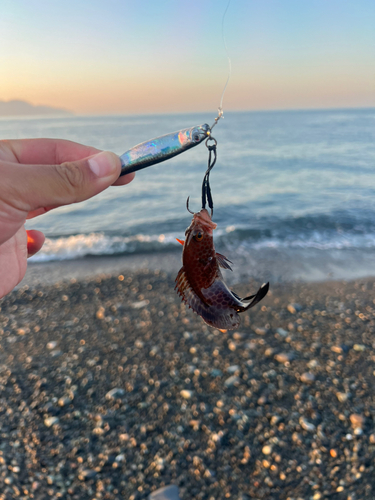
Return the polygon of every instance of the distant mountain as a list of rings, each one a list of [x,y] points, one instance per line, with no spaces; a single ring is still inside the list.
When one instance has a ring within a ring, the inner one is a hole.
[[[9,116],[26,116],[45,115],[52,116],[67,116],[72,114],[71,112],[64,109],[49,107],[51,106],[35,106],[25,101],[18,100],[4,101],[0,101],[0,117]]]

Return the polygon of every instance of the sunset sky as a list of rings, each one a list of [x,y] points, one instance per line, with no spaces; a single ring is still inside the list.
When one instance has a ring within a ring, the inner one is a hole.
[[[22,99],[35,104],[62,107],[79,114],[120,114],[203,111],[217,109],[228,73],[228,64],[221,35],[222,17],[228,0],[142,0],[92,0],[88,1],[70,0],[2,0],[0,16],[0,100]],[[232,63],[232,75],[224,98],[224,110],[284,109],[375,106],[375,0],[231,0],[224,24],[225,36]]]

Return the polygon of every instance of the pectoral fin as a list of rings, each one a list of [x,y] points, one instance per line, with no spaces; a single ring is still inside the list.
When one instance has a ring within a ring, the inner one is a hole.
[[[223,255],[217,252],[216,251],[216,256],[219,266],[225,269],[227,269],[232,270],[232,269],[229,264],[233,264],[232,262]]]
[[[180,243],[182,245],[184,245],[184,240],[179,240],[181,239],[176,238],[176,241]]]

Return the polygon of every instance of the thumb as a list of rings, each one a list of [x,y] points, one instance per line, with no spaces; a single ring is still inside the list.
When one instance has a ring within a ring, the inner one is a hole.
[[[83,201],[101,192],[115,182],[120,175],[121,163],[118,156],[110,152],[101,152],[83,160],[65,162],[59,165],[23,165],[7,163],[1,164],[0,169],[1,176],[4,181],[0,195],[4,202],[9,202],[12,207],[28,212],[44,207],[65,205]]]

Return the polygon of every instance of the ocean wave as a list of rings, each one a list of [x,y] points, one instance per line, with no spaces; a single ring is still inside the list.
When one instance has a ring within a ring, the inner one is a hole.
[[[317,230],[283,235],[281,230],[277,236],[270,231],[265,232],[252,229],[237,228],[231,224],[216,232],[215,244],[218,249],[226,249],[231,252],[237,251],[244,253],[266,249],[277,249],[283,251],[290,249],[312,249],[324,251],[329,251],[359,249],[375,249],[375,233],[355,233],[340,231]],[[172,233],[151,235],[139,234],[127,236],[115,235],[110,235],[102,233],[91,233],[51,238],[47,238],[41,251],[31,258],[31,262],[43,262],[78,259],[90,256],[104,256],[163,252],[180,248],[175,238],[182,235]]]
[[[368,249],[375,248],[375,234],[371,235],[367,235],[357,236],[349,235],[336,238],[326,238],[320,237],[305,239],[286,240],[282,241],[275,239],[269,239],[251,244],[251,248],[258,250],[265,248],[279,248],[284,249],[291,248],[329,250],[361,249]]]
[[[69,260],[81,258],[88,256],[105,256],[123,254],[130,254],[153,251],[157,251],[163,248],[177,244],[172,236],[163,234],[155,235],[144,235],[140,234],[132,236],[111,236],[100,233],[88,233],[56,238],[46,238],[45,242],[41,251],[30,259],[31,262],[45,262],[57,260]]]

